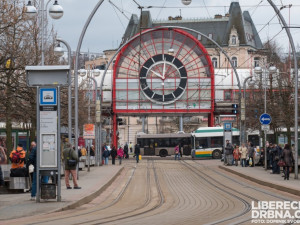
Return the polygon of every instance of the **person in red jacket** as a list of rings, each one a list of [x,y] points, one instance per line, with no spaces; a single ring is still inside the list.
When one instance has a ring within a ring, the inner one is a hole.
[[[117,154],[119,161],[119,165],[121,165],[124,154],[124,150],[123,150],[122,146],[120,146],[117,152]]]

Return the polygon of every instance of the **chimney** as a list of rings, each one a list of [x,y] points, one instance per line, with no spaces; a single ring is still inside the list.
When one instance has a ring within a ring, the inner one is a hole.
[[[218,14],[216,14],[214,18],[217,19],[221,19],[222,17],[222,15]]]

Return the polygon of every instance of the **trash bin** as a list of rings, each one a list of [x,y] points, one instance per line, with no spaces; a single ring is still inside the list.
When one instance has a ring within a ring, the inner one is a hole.
[[[41,199],[56,199],[56,184],[47,183],[46,185],[46,183],[42,183],[41,186]]]

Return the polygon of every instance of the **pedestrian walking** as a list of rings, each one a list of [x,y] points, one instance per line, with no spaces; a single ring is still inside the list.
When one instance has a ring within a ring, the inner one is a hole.
[[[140,148],[139,144],[137,143],[135,146],[135,148],[134,153],[136,158],[136,162],[139,163]]]
[[[281,158],[284,162],[283,171],[284,169],[284,180],[289,180],[290,167],[292,167],[294,162],[294,159],[292,151],[289,145],[290,144],[285,144],[285,145]]]
[[[31,151],[29,156],[28,163],[29,165],[33,165],[34,169],[32,179],[31,196],[31,200],[35,200],[36,199],[37,185],[37,172],[36,168],[37,158],[37,153],[36,142],[32,141],[34,142],[31,142]],[[50,176],[42,176],[42,183],[48,183],[49,177]]]
[[[240,156],[239,147],[240,146],[236,145],[234,150],[233,153],[233,158],[236,166],[238,166],[238,161],[240,160]]]
[[[72,147],[72,145],[68,142],[67,142],[63,151],[64,162],[65,168],[65,172],[64,172],[66,188],[68,189],[72,189],[72,188],[69,183],[69,176],[71,173],[73,182],[74,188],[75,189],[80,189],[82,188],[78,186],[77,179],[76,167],[78,162],[78,157],[75,151]]]
[[[280,166],[279,168],[278,164],[280,157],[280,150],[279,146],[278,146],[275,144],[273,144],[273,146],[271,150],[272,160],[272,170],[271,174],[280,174]]]
[[[255,155],[255,151],[252,143],[250,141],[248,144],[248,149],[249,161],[249,165],[250,167],[254,167],[255,162],[254,161]]]
[[[118,157],[119,161],[119,165],[123,164],[122,163],[122,160],[124,156],[124,151],[122,147],[123,146],[120,146],[117,152]]]
[[[128,149],[128,144],[126,143],[124,147],[124,155],[127,160],[129,158]]]
[[[176,145],[174,150],[175,154],[175,161],[178,157],[178,160],[180,160],[180,156],[179,145]]]
[[[133,151],[133,146],[131,141],[129,145],[130,153],[134,152]]]
[[[225,153],[225,161],[226,159],[225,165],[230,166],[232,165],[233,157],[233,151],[234,149],[232,145],[229,140],[226,140]]]
[[[242,167],[246,167],[246,160],[248,153],[247,146],[246,148],[245,143],[243,143],[239,150],[240,154],[241,161],[241,165]]]
[[[104,144],[102,150],[103,148],[103,152],[102,155],[104,159],[105,163],[105,165],[108,165],[108,161],[110,154],[110,153],[106,145],[107,144]]]
[[[8,163],[7,162],[7,158],[5,150],[1,145],[0,147],[0,187],[3,186],[4,186],[5,182],[4,184],[4,179],[1,165],[4,164]]]
[[[110,154],[112,159],[112,165],[115,165],[115,159],[117,155],[117,151],[115,147],[116,146],[111,145],[111,150]]]

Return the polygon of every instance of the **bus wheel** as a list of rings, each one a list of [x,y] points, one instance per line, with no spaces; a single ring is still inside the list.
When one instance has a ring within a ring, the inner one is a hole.
[[[214,150],[212,154],[212,158],[215,159],[221,159],[221,151],[218,150]]]
[[[161,149],[159,153],[160,157],[166,157],[168,154],[167,150],[163,149],[162,151]]]

